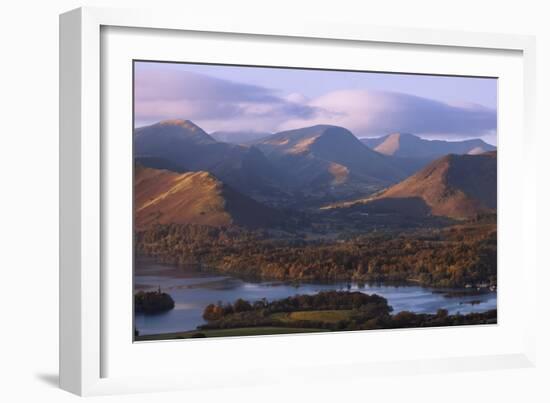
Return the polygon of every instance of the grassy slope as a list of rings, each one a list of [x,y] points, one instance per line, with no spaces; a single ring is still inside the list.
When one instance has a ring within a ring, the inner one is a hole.
[[[155,224],[195,224],[213,226],[226,226],[234,224],[250,227],[266,226],[282,218],[279,212],[267,207],[244,195],[223,183],[210,173],[201,171],[195,172],[177,173],[169,171],[142,167],[138,165],[135,172],[135,212],[136,226],[140,229],[149,228]]]
[[[216,178],[205,172],[190,172],[181,174],[168,171],[146,168],[138,166],[136,170],[135,183],[135,214],[137,228],[146,228],[157,223],[163,224],[172,223],[190,223],[216,226],[231,224],[231,217],[224,207],[225,203],[221,194],[223,186]]]

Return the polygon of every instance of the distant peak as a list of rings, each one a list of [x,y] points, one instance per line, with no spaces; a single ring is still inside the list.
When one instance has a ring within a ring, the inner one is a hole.
[[[269,143],[273,143],[275,141],[280,144],[286,139],[293,141],[306,138],[321,138],[321,137],[337,135],[339,136],[344,135],[350,135],[354,137],[350,131],[343,127],[324,124],[317,125],[283,131],[275,134],[273,138],[269,138],[267,139]]]
[[[415,144],[419,142],[420,138],[416,136],[409,133],[401,133],[397,132],[388,135],[384,139],[380,144],[375,147],[375,150],[383,154],[388,155],[393,155],[399,152],[403,145],[408,145]]]
[[[158,123],[159,125],[164,126],[177,126],[182,127],[193,132],[199,131],[202,132],[203,130],[198,126],[191,121],[190,120],[178,119],[170,119],[168,120],[164,120]]]

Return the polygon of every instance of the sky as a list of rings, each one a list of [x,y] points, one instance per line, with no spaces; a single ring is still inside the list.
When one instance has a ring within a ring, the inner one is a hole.
[[[496,144],[497,114],[497,79],[448,76],[276,68],[148,62],[134,62],[134,98],[135,126],[139,127],[167,119],[189,119],[209,133],[217,131],[275,132],[320,124],[331,124],[345,127],[358,137],[377,137],[396,132],[411,133],[427,139],[455,140],[481,138],[491,144]]]

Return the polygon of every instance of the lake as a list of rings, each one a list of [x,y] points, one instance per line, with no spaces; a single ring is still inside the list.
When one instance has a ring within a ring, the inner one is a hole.
[[[141,335],[156,334],[193,330],[206,322],[202,318],[203,309],[209,304],[219,302],[234,302],[238,297],[251,302],[265,298],[270,301],[284,298],[298,294],[315,294],[321,291],[338,290],[359,291],[368,294],[377,294],[387,299],[395,313],[406,310],[418,313],[434,313],[439,309],[446,309],[450,314],[459,313],[483,312],[497,307],[497,292],[470,293],[470,295],[446,296],[444,291],[451,291],[419,286],[374,285],[345,282],[318,283],[312,282],[294,284],[278,281],[251,281],[229,276],[195,272],[173,265],[137,259],[134,281],[135,290],[156,290],[159,286],[162,291],[170,294],[175,302],[175,308],[167,313],[152,315],[135,314],[135,325]]]

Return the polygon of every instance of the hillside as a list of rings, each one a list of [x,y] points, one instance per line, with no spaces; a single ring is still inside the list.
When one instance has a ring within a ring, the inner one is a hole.
[[[460,141],[426,140],[412,134],[404,133],[394,133],[389,135],[377,138],[365,138],[360,140],[374,150],[382,154],[396,157],[407,158],[422,158],[435,159],[448,154],[471,154],[473,155],[496,150],[494,146],[490,145],[479,139],[466,140]]]
[[[229,186],[224,184],[211,174],[202,171],[194,172],[178,173],[144,167],[136,164],[134,185],[135,219],[135,226],[139,229],[146,229],[155,224],[199,224],[213,226],[227,226],[233,224],[253,228],[271,225],[281,218],[280,214],[275,210],[269,208],[240,193]]]
[[[214,139],[198,126],[190,121],[177,119],[164,121],[145,127],[137,128],[134,133],[134,156],[141,159],[145,165],[154,168],[161,168],[179,171],[206,171],[211,173],[221,180],[242,192],[250,195],[261,194],[277,194],[276,184],[281,176],[257,148],[219,142]],[[154,162],[150,166],[147,162]]]
[[[350,202],[334,204],[326,208],[358,208],[373,209],[403,214],[408,213],[407,209],[412,208],[420,214],[426,214],[461,219],[469,218],[481,213],[496,212],[497,194],[497,152],[490,152],[478,155],[449,155],[435,161],[417,173],[403,181],[371,197]]]

